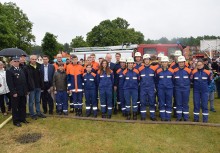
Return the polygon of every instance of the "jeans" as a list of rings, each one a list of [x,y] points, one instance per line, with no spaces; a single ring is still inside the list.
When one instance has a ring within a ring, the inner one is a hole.
[[[41,113],[40,108],[40,102],[41,90],[40,88],[36,88],[30,92],[29,99],[29,112],[31,116],[34,116],[35,115],[33,105],[34,105],[34,101],[35,99],[35,103],[36,113],[39,114]]]

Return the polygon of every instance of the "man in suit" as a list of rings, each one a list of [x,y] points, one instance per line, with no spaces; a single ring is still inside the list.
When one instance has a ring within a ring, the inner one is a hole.
[[[18,127],[22,127],[21,122],[25,123],[29,123],[30,122],[26,121],[26,97],[28,89],[27,88],[27,82],[25,74],[23,70],[19,66],[19,57],[16,56],[12,58],[12,67],[6,71],[6,79],[8,87],[9,87],[11,100],[12,106],[12,114],[13,124]]]
[[[44,55],[43,58],[43,64],[41,66],[41,72],[43,75],[44,81],[43,92],[41,93],[42,103],[44,114],[48,113],[47,112],[47,103],[49,106],[49,114],[53,114],[54,105],[53,100],[51,96],[52,89],[53,77],[55,70],[54,66],[51,64],[49,64],[49,57],[46,55]]]

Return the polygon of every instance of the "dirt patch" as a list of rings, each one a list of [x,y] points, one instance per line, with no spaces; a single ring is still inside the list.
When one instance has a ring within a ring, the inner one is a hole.
[[[37,140],[41,139],[42,135],[41,133],[26,133],[28,134],[23,134],[18,137],[18,139],[17,137],[15,141],[21,144],[33,143],[39,141]]]

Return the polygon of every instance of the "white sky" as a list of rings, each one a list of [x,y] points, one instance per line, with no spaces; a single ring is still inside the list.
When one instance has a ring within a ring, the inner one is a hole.
[[[52,33],[58,36],[58,41],[61,43],[70,43],[73,37],[82,35],[85,39],[87,33],[96,25],[97,25],[102,21],[108,19],[112,20],[118,17],[125,18],[132,28],[143,33],[145,37],[145,40],[149,39],[158,39],[162,37],[166,37],[170,39],[174,37],[188,37],[192,36],[194,37],[206,35],[213,35],[220,36],[220,0],[10,0],[17,4],[27,15],[30,21],[33,22],[33,33],[36,37],[36,44],[40,45],[43,38],[46,32]],[[1,3],[10,2],[7,0],[0,0]]]

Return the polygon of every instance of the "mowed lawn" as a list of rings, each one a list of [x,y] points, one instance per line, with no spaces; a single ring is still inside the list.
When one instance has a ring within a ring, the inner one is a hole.
[[[220,153],[220,127],[213,127],[194,125],[179,125],[157,124],[124,123],[96,121],[82,120],[67,118],[63,118],[47,117],[49,118],[36,120],[26,119],[32,123],[26,125],[22,124],[22,128],[18,128],[12,125],[11,121],[0,130],[0,152],[15,152],[17,153],[22,152],[41,153],[80,152],[85,152],[96,153],[101,152],[106,153],[123,152],[127,153],[140,152],[165,152],[169,153],[176,152],[205,152]],[[21,144],[15,140],[22,135],[28,133],[38,133],[42,134],[42,138],[35,143]],[[220,100],[215,98],[215,107],[217,111],[216,113],[210,112],[209,119],[209,123],[220,123]],[[193,116],[192,93],[190,99],[190,120],[193,120]],[[116,115],[113,115],[112,119],[124,120],[120,113]],[[6,118],[0,117],[1,122]],[[174,117],[171,122],[175,122]],[[72,113],[68,116],[74,116]],[[147,121],[149,121],[149,114]],[[101,118],[100,114],[98,118]]]

